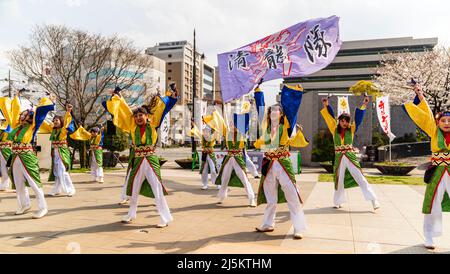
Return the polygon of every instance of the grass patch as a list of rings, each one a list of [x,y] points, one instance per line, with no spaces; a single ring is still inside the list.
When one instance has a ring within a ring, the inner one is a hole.
[[[70,172],[73,173],[85,173],[90,172],[90,169],[88,168],[78,168],[74,169],[71,169]],[[116,168],[106,167],[105,169],[105,167],[103,168],[104,172],[113,171],[125,170],[123,169],[125,168]]]
[[[381,175],[379,176],[366,176],[366,178],[370,184],[382,184],[403,185],[425,185],[425,184],[422,177],[404,176],[385,176]],[[331,174],[320,174],[319,177],[319,182],[333,182],[333,175]]]

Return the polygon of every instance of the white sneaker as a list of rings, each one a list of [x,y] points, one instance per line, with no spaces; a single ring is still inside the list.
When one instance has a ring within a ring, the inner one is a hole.
[[[272,232],[274,231],[274,227],[270,226],[260,226],[262,227],[257,227],[255,228],[257,232]]]
[[[158,228],[164,228],[168,226],[168,224],[166,223],[160,223],[162,224],[158,224],[157,227]]]
[[[50,193],[49,195],[53,197],[59,196],[61,194],[59,193]]]
[[[221,189],[221,185],[217,185],[217,189],[220,190]]]
[[[220,198],[217,204],[222,204],[224,200],[224,198]]]
[[[98,183],[103,184],[104,182],[104,177],[98,177],[97,180]]]
[[[333,208],[335,209],[339,209],[343,207],[340,205],[334,205]]]
[[[377,200],[373,200],[372,203],[374,211],[375,210],[379,209],[380,207],[380,205],[378,201]]]
[[[249,200],[250,202],[249,206],[252,207],[256,207],[257,205],[254,199],[251,199]]]
[[[120,203],[119,201],[119,205],[124,205],[130,200],[128,199],[123,199]]]
[[[294,234],[293,238],[297,240],[303,239],[303,234],[299,233],[294,233]]]
[[[22,215],[28,212],[29,210],[30,212],[31,206],[26,206],[28,207],[22,207],[17,210],[15,214],[16,215]]]
[[[426,239],[424,245],[426,249],[434,250],[436,247],[434,243],[432,238],[428,238],[430,239]]]
[[[39,219],[45,216],[45,214],[46,216],[48,212],[47,208],[43,208],[45,209],[42,209],[38,211],[34,214],[33,214],[32,218],[35,219]]]
[[[73,197],[76,193],[76,191],[74,190],[66,195],[69,197]]]
[[[203,186],[202,185],[201,190],[207,190],[208,188],[208,186]]]
[[[127,215],[122,218],[121,222],[124,223],[128,223],[126,224],[132,223],[132,222],[135,218],[136,217],[132,217],[127,214]]]

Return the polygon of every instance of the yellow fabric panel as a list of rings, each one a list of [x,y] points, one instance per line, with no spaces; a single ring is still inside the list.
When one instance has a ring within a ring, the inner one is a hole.
[[[91,133],[85,129],[81,126],[75,131],[75,132],[70,135],[71,138],[75,140],[83,141],[87,141],[91,139]]]
[[[254,142],[254,147],[258,149],[261,149],[262,148],[264,144],[264,140],[261,138],[260,138]]]
[[[222,134],[222,136],[226,136],[227,134],[228,129],[224,120],[220,114],[216,111],[215,111],[211,114],[213,115],[205,116],[203,118],[204,122],[210,127],[217,132]]]
[[[304,136],[304,135],[301,130],[298,130],[296,134],[293,138],[290,139],[289,144],[290,146],[299,148],[308,146],[309,143],[308,142]]]
[[[304,91],[303,87],[299,84],[295,86],[290,85],[286,84],[284,85],[290,89],[298,91]]]
[[[11,99],[7,97],[0,97],[0,109],[8,124],[10,125],[12,124],[11,107]]]
[[[353,121],[351,124],[351,132],[353,137],[354,137],[356,130],[356,123]]]
[[[153,127],[155,128],[159,126],[162,116],[166,106],[159,96],[157,96],[156,99],[156,104],[153,106],[151,106],[151,113],[152,113],[149,117],[151,127]]]
[[[95,145],[99,145],[101,141],[102,137],[102,131],[100,131],[95,138],[94,143]]]
[[[133,135],[136,125],[134,120],[133,113],[131,109],[126,102],[123,97],[121,97],[114,95],[111,99],[107,101],[107,108],[111,115],[113,115],[113,122],[116,127],[118,127],[124,131]],[[133,137],[134,140],[134,135]]]
[[[194,126],[189,133],[189,136],[192,137],[194,136],[195,137],[199,139],[203,138],[202,137],[202,134],[196,125],[194,125]]]
[[[427,103],[426,100],[422,100],[419,105],[415,105],[414,103],[410,102],[404,104],[405,109],[408,114],[415,124],[425,132],[431,137],[436,133],[437,127],[435,120]]]
[[[19,119],[20,119],[21,105],[20,100],[18,96],[15,96],[11,102],[11,124],[10,124],[12,129],[16,128],[20,124]]]
[[[337,126],[337,122],[334,117],[332,117],[328,111],[328,110],[325,106],[320,112],[326,123],[328,127],[328,128],[332,135],[335,133]]]
[[[38,133],[41,134],[50,134],[53,130],[53,123],[48,122],[44,120],[40,128],[39,129]]]

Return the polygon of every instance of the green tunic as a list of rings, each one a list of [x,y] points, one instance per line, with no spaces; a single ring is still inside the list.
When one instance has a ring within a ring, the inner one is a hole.
[[[344,153],[338,152],[335,153],[334,170],[334,177],[335,189],[338,190],[339,173],[340,165],[342,161],[343,157],[347,157],[353,165],[354,164],[362,172],[360,164],[354,152],[349,151]],[[348,145],[353,146],[353,138],[351,130],[347,129],[344,136],[344,143],[342,143],[341,137],[336,128],[334,136],[334,144],[335,148],[344,145]],[[356,181],[348,170],[345,171],[344,187],[345,189],[359,186]]]
[[[13,189],[15,189],[15,186],[13,172],[13,165],[15,161],[22,161],[23,165],[28,173],[38,186],[38,187],[42,188],[42,185],[39,172],[39,165],[37,156],[34,151],[24,151],[17,154],[12,154],[11,166],[9,170],[9,174],[12,182]],[[26,132],[27,132],[31,125],[24,126],[20,126],[13,130],[10,135],[8,139],[12,141],[16,144],[18,143],[20,144]],[[27,180],[25,183],[27,187],[31,187],[30,186]]]
[[[216,157],[214,152],[208,153],[202,152],[202,165],[200,168],[200,172],[198,173],[202,174],[205,167],[208,163],[206,159],[207,159],[207,156],[209,156],[213,162],[215,171],[217,172],[217,162]],[[207,149],[213,149],[215,141],[206,141],[206,140],[203,136],[202,138],[202,148]],[[209,170],[209,174],[211,172],[210,168]]]
[[[220,170],[215,182],[216,185],[221,185],[222,181],[222,176],[224,168],[228,162],[231,158],[234,158],[243,171],[246,172],[246,165],[245,160],[242,153],[241,143],[243,142],[245,147],[245,141],[234,142],[231,140],[227,142],[227,149],[230,150],[236,150],[234,151],[241,150],[241,154],[240,155],[232,156],[227,155],[224,159],[221,166]],[[234,170],[233,169],[228,186],[233,187],[239,187],[244,188],[244,184],[243,183],[236,174]],[[237,140],[241,140],[241,135],[239,132],[236,137],[233,139]]]
[[[163,189],[164,195],[168,195],[168,193],[164,187],[161,177],[160,168],[159,157],[153,154],[145,157],[138,157],[133,150],[133,156],[129,158],[131,162],[131,169],[129,178],[127,184],[127,195],[130,196],[132,195],[133,184],[137,173],[143,161],[148,161],[151,167],[157,176],[158,179],[161,184]],[[152,146],[152,129],[150,123],[147,123],[145,132],[146,136],[146,143],[142,144],[140,129],[139,127],[136,127],[135,131],[135,135],[134,145],[138,148],[142,146]],[[140,195],[148,197],[153,198],[155,197],[151,187],[146,178],[145,178],[140,191]]]
[[[6,162],[8,162],[9,161],[12,154],[12,150],[11,147],[4,147],[6,148],[2,148],[1,151],[2,155]],[[6,137],[8,137],[8,133],[4,131],[3,130],[0,134],[0,140],[3,140],[6,134]]]
[[[98,148],[93,150],[95,151],[93,152],[98,166],[101,167],[103,166],[103,150],[102,148]],[[90,146],[91,145],[99,146],[99,145],[95,143],[96,137],[95,138],[91,138],[90,142]],[[90,153],[92,153],[92,150],[90,150]],[[91,155],[90,157],[92,157]]]
[[[267,171],[263,172],[266,174],[262,174],[258,190],[257,203],[259,205],[268,203],[264,191],[264,184],[266,181],[266,176],[270,171],[275,161],[278,161],[286,173],[289,177],[292,183],[296,186],[296,180],[294,171],[291,159],[289,157],[277,159],[272,159],[264,156],[263,164],[268,166]],[[283,203],[287,203],[284,192],[279,184],[278,187],[278,202],[279,204]],[[271,145],[270,134],[270,129],[267,129],[264,136],[265,138],[265,145]],[[283,133],[283,125],[280,123],[277,140],[280,140]],[[303,203],[299,193],[297,191],[300,202]]]
[[[450,175],[450,171],[448,166],[436,166],[436,167],[430,181],[427,185],[424,197],[422,213],[427,214],[431,214],[434,198],[442,178],[446,172]],[[444,136],[441,130],[438,128],[438,146],[441,150],[440,152],[446,153],[450,153],[450,150],[448,150],[446,145]],[[450,198],[447,192],[445,192],[444,197],[442,203],[442,212],[450,212]]]
[[[63,145],[63,146],[58,147],[57,151],[65,167],[67,172],[69,172],[70,171],[71,161],[70,151],[67,145]],[[51,168],[49,173],[49,177],[48,181],[55,181],[54,168],[54,164],[55,150],[52,146],[51,151]],[[60,137],[62,130],[63,129],[54,129],[51,134],[50,137],[50,141],[52,142],[56,141],[60,141]]]

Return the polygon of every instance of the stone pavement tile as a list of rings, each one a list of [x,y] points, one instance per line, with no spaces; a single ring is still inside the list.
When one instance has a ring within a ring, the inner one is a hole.
[[[388,228],[380,228],[359,227],[353,227],[354,237],[355,241],[364,242],[384,244],[411,245],[416,245],[422,243],[423,239],[419,233],[415,230],[406,228],[401,230]]]
[[[432,253],[425,248],[421,245],[410,245],[412,246],[398,245],[386,244],[370,243],[356,242],[355,245],[357,254],[428,254]]]
[[[341,212],[334,209],[330,210],[326,210],[325,212],[331,212],[328,214],[317,214],[311,213],[314,211],[308,210],[305,211],[305,217],[308,224],[325,224],[330,225],[349,226],[351,225],[351,221],[350,216],[351,215],[346,212],[342,213]],[[320,213],[320,210],[315,211]]]
[[[238,244],[212,241],[208,243],[200,248],[189,253],[196,254],[296,254],[301,253],[298,249],[294,248],[285,247],[277,246],[269,246],[264,244],[252,243],[245,243],[237,245]]]
[[[408,223],[406,219],[402,218],[398,218],[386,217],[380,214],[372,214],[371,216],[367,215],[355,215],[351,214],[351,222],[354,227],[358,227],[381,228],[388,228],[398,230],[404,230],[402,229],[411,230],[415,230],[413,226]]]
[[[352,241],[340,240],[330,239],[311,237],[305,234],[305,237],[301,240],[295,240],[290,237],[286,237],[281,246],[283,248],[290,248],[298,250],[299,253],[314,254],[321,254],[325,253],[332,254],[354,254],[354,245]]]
[[[304,234],[304,236],[308,238],[312,238],[329,239],[334,240],[353,241],[353,234],[352,227],[350,226],[324,224],[308,223],[308,227]]]

